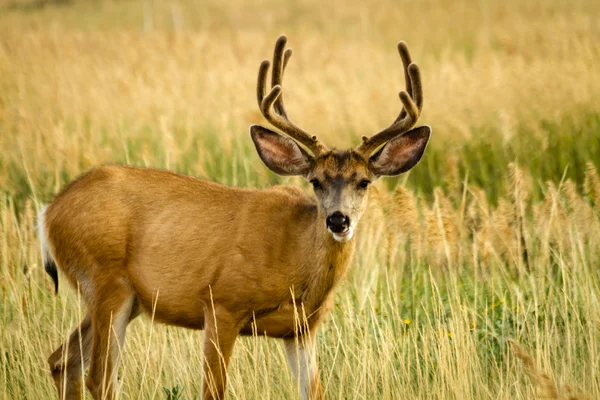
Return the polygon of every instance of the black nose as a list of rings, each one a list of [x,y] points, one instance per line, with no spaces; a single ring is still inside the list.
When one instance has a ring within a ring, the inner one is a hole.
[[[350,223],[350,218],[337,211],[332,214],[326,218],[326,222],[327,226],[332,232],[336,233],[340,233],[345,231],[349,227]]]

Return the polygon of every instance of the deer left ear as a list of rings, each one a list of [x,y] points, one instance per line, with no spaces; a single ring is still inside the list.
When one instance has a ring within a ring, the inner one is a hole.
[[[378,176],[393,176],[398,175],[407,171],[414,167],[420,160],[425,150],[431,134],[431,128],[428,126],[422,126],[413,129],[389,141],[369,159],[369,166],[372,172]]]
[[[278,133],[257,125],[252,125],[250,129],[251,136],[260,157],[266,166],[274,172],[280,175],[295,175],[306,176],[312,168],[313,162],[313,158],[306,152],[293,140]]]

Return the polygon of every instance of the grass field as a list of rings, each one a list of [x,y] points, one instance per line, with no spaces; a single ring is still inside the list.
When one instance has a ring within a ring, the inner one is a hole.
[[[328,144],[345,148],[391,123],[401,107],[396,93],[403,87],[401,64],[394,45],[404,39],[422,70],[426,106],[420,123],[432,125],[433,137],[423,161],[408,175],[379,182],[371,194],[369,212],[359,226],[356,256],[347,278],[337,290],[335,308],[321,328],[318,341],[320,372],[328,399],[463,399],[600,398],[600,9],[598,0],[438,0],[324,1],[312,0],[272,1],[68,1],[0,0],[0,399],[45,399],[55,395],[46,360],[86,311],[73,292],[63,284],[57,297],[41,265],[35,228],[35,213],[69,180],[93,166],[108,162],[165,168],[232,185],[262,187],[278,183],[306,185],[298,179],[279,178],[266,170],[253,149],[247,127],[263,121],[255,101],[255,84],[259,61],[270,56],[276,36],[285,32],[294,51],[286,76],[286,106],[295,121]],[[201,333],[153,324],[145,317],[130,324],[121,372],[122,399],[198,399],[201,386]],[[279,399],[299,396],[279,342],[252,338],[238,340],[229,374],[229,399]]]

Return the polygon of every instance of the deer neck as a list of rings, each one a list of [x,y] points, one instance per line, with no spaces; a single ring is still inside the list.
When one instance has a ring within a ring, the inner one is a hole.
[[[341,279],[346,272],[353,255],[355,246],[355,237],[346,242],[340,242],[334,239],[332,235],[325,229],[323,229],[325,255],[324,259],[326,267],[330,270],[335,270],[337,276],[338,274]]]
[[[309,286],[310,290],[306,292],[303,301],[311,305],[311,308],[319,308],[329,297],[335,287],[345,275],[347,271],[353,255],[355,246],[355,237],[343,243],[334,239],[325,226],[325,218],[319,211],[315,220],[313,238],[313,246],[315,259],[314,264],[315,271],[311,274]]]

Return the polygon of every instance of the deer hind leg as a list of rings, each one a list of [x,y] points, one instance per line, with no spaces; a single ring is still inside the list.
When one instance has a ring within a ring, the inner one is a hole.
[[[232,315],[223,310],[206,310],[205,315],[204,358],[204,366],[203,387],[202,400],[217,399],[222,400],[226,389],[227,371],[228,364],[232,353],[235,341],[239,333],[240,325]]]
[[[318,372],[316,356],[316,336],[315,332],[308,332],[305,334],[292,338],[284,339],[284,345],[288,362],[293,374],[299,385],[303,400],[319,400],[323,399],[322,388]]]
[[[77,400],[82,398],[83,394],[83,384],[84,373],[89,364],[92,342],[92,327],[90,315],[88,313],[77,329],[76,329],[71,334],[67,342],[54,351],[48,360],[55,385],[61,400]],[[136,300],[128,321],[130,321],[136,318],[139,314],[139,306]]]
[[[55,385],[58,391],[60,399],[81,399],[83,394],[82,389],[83,374],[88,365],[91,346],[91,340],[92,336],[90,315],[88,314],[77,328],[71,334],[67,342],[59,347],[49,358],[48,361]]]
[[[86,385],[95,400],[114,398],[117,385],[117,376],[120,353],[124,343],[126,328],[130,320],[138,314],[135,294],[125,282],[114,282],[105,286],[104,297],[97,299],[91,309],[92,337],[90,360],[90,367],[86,380]]]

